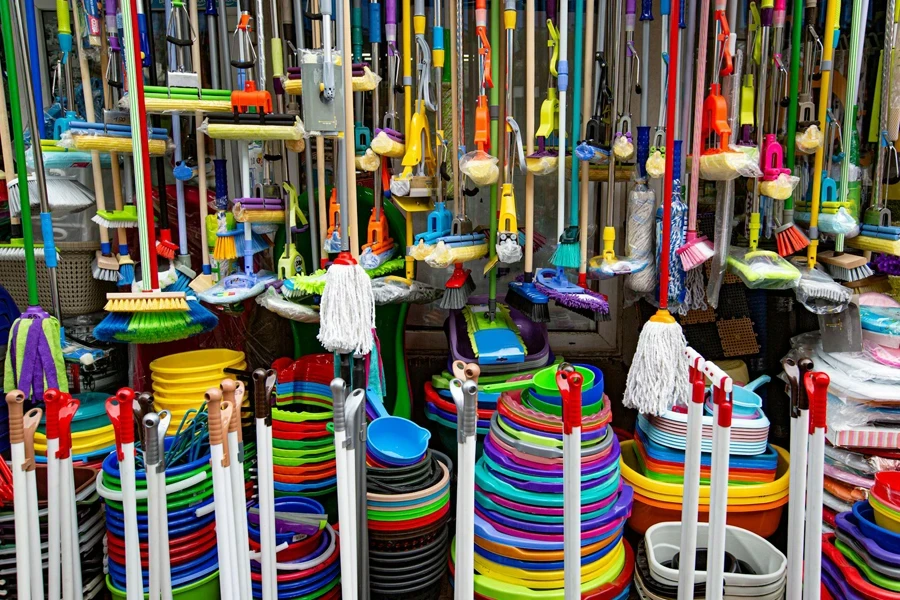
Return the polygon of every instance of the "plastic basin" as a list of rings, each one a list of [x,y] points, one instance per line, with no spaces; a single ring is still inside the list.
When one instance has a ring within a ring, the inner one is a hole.
[[[380,462],[397,465],[406,465],[414,463],[421,459],[427,449],[427,445],[431,435],[429,431],[404,418],[391,416],[379,418],[370,423],[367,432],[367,447]]]
[[[244,354],[235,350],[225,349],[205,349],[169,355],[152,361],[149,369],[154,373],[164,375],[166,379],[177,380],[182,376],[191,377],[200,374],[223,370],[244,361]]]
[[[184,587],[172,589],[173,597],[182,600],[214,600],[220,597],[218,580],[219,572],[215,571],[202,579]],[[111,579],[107,574],[106,579],[106,586],[113,598],[124,600],[127,598],[125,591],[118,588],[112,583]],[[145,593],[143,597],[149,600],[149,593]]]

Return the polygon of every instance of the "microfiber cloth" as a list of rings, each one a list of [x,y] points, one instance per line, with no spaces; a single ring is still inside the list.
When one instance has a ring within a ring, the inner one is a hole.
[[[463,315],[466,322],[468,336],[478,358],[479,364],[520,363],[524,361],[525,355],[525,344],[510,316],[508,308],[502,305],[497,305],[496,315],[493,321],[488,318],[487,307],[481,306],[466,306],[463,310]]]
[[[18,320],[14,322],[10,331],[5,362],[4,377],[4,389],[8,390],[19,389],[35,400],[43,400],[44,389],[56,388],[64,392],[68,392],[68,386],[61,346],[59,321],[42,310],[38,305],[27,309]]]

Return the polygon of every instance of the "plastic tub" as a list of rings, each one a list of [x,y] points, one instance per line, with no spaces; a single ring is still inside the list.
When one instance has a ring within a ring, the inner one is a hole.
[[[777,446],[771,446],[778,454],[778,464],[775,481],[768,483],[729,486],[728,493],[729,510],[736,505],[753,505],[776,502],[787,501],[789,482],[789,463],[790,457],[787,451]],[[641,474],[638,469],[638,460],[633,440],[621,442],[621,465],[622,477],[635,488],[636,494],[662,502],[680,504],[684,495],[683,485],[656,481]],[[709,503],[710,486],[700,486],[700,507]],[[667,520],[680,520],[679,516],[675,519],[658,519],[655,523]]]
[[[874,512],[874,518],[877,525],[894,533],[900,534],[900,514],[890,508],[883,503],[873,494],[869,497],[868,501]]]
[[[234,376],[225,374],[224,368],[217,371],[203,372],[191,375],[163,374],[151,372],[151,380],[154,384],[159,383],[169,386],[178,385],[199,385],[205,383],[211,387],[218,386],[222,379],[229,377],[234,379]],[[224,367],[239,370],[247,370],[247,364],[244,360],[236,364],[230,365]]]
[[[182,588],[176,588],[172,590],[174,598],[181,600],[211,600],[219,598],[219,586],[218,582],[219,572],[215,571],[202,579]],[[107,574],[106,581],[106,585],[113,598],[120,600],[126,600],[127,597],[125,591],[115,587],[110,577]],[[142,597],[149,598],[149,593],[145,593]]]
[[[747,530],[729,525],[726,529],[725,550],[737,559],[746,562],[756,574],[745,574],[725,573],[725,595],[757,597],[772,593],[784,587],[787,564],[787,559],[778,549],[761,537]],[[679,570],[664,566],[667,561],[671,561],[680,548],[681,522],[666,522],[657,524],[647,530],[645,536],[647,557],[651,573],[654,579],[664,584],[677,587]],[[697,526],[697,540],[698,548],[706,547],[709,525],[703,522]],[[695,583],[705,583],[706,571],[699,564],[695,576]]]
[[[244,361],[244,353],[228,349],[204,349],[174,354],[156,359],[150,363],[150,370],[154,373],[160,374],[171,380],[179,380],[181,376],[191,377],[200,374],[223,370]]]

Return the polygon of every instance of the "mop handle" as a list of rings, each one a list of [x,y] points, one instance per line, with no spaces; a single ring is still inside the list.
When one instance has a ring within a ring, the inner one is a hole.
[[[133,413],[134,391],[129,388],[120,388],[115,395],[108,398],[106,402],[106,412],[113,426],[115,437],[117,458],[120,462],[124,460],[123,446],[134,443]]]
[[[583,376],[577,372],[572,373],[564,370],[558,370],[556,374],[556,382],[561,394],[563,404],[562,409],[563,431],[564,435],[570,435],[574,429],[582,427],[582,398],[581,393],[583,382]]]
[[[397,38],[397,0],[385,0],[385,37],[388,43],[388,48],[389,54],[398,54],[396,46]]]
[[[56,388],[49,388],[44,393],[45,414],[46,424],[45,434],[47,440],[57,440],[59,437],[59,417],[62,406],[63,398],[62,392]]]
[[[680,153],[670,150],[665,153],[666,171],[667,176],[663,182],[663,204],[662,227],[659,273],[659,288],[660,292],[659,305],[660,311],[667,311],[668,307],[669,268],[670,258],[672,197],[674,180],[679,176],[675,170],[675,155]],[[676,102],[671,96],[677,93],[677,78],[679,51],[679,28],[680,4],[676,2],[673,9],[673,13],[670,17],[668,79],[667,86],[669,98],[666,104],[666,122],[670,125],[666,129],[666,147],[671,149],[675,148],[675,129],[674,125],[676,116]]]
[[[57,453],[57,457],[62,460],[71,458],[72,444],[72,421],[80,406],[80,401],[71,397],[69,394],[61,394],[63,403],[58,410],[58,419],[59,449]]]
[[[26,493],[26,463],[24,455],[24,448],[25,436],[23,418],[25,394],[19,390],[11,390],[6,396],[8,411],[9,437],[11,454],[14,501],[14,510],[15,534],[24,542],[15,545],[15,567],[18,574],[17,579],[18,595],[24,599],[30,599],[32,595],[30,572],[30,555],[27,541],[29,528],[29,505]]]
[[[826,372],[809,372],[805,379],[806,392],[809,400],[809,434],[812,435],[818,430],[827,431],[827,425],[826,421],[827,411],[827,394],[830,383],[830,379]]]
[[[724,394],[729,395],[733,392],[733,380],[726,372],[712,362],[705,362],[703,369],[705,376],[710,379],[714,388],[721,390]]]

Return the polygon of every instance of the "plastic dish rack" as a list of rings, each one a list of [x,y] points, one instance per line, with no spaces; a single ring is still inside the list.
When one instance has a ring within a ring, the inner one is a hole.
[[[76,316],[102,310],[105,303],[105,297],[108,292],[115,292],[116,288],[114,282],[101,282],[93,278],[91,265],[100,242],[58,242],[57,246],[59,257],[57,272],[62,317]],[[25,271],[25,261],[24,256],[20,259],[10,260],[0,260],[0,282],[7,290],[22,311],[28,304]],[[50,274],[41,258],[36,260],[40,303],[45,310],[50,310]]]

